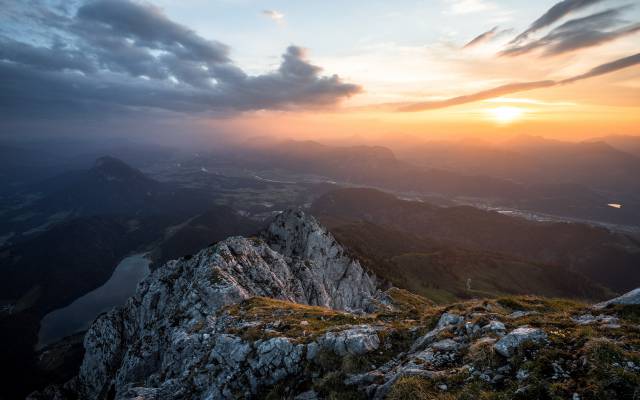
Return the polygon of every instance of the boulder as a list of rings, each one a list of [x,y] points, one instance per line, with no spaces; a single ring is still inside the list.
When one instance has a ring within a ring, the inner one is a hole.
[[[487,325],[483,326],[482,330],[486,332],[502,332],[506,331],[506,327],[504,323],[500,322],[501,321],[491,320]]]
[[[332,351],[340,356],[344,356],[348,354],[355,355],[362,355],[378,349],[380,344],[380,340],[376,331],[373,327],[367,325],[363,325],[341,331],[335,332],[329,332],[319,339],[318,342],[321,347]]]
[[[409,352],[415,352],[421,349],[435,341],[441,331],[445,330],[452,327],[458,326],[464,322],[464,317],[454,314],[444,312],[440,318],[435,328],[416,340],[412,346]]]
[[[541,329],[528,327],[520,327],[512,331],[503,337],[493,345],[496,352],[505,357],[511,357],[517,349],[526,343],[539,343],[547,339],[547,335]]]
[[[601,309],[606,307],[610,305],[640,305],[640,288],[637,288],[623,295],[613,299],[597,304],[593,306],[596,309]]]

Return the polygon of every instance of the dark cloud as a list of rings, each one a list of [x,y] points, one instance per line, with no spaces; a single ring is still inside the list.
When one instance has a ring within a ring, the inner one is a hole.
[[[197,88],[185,83],[129,77],[116,73],[85,74],[41,69],[10,62],[0,62],[0,74],[3,78],[0,84],[0,107],[7,116],[31,115],[37,112],[39,116],[49,116],[53,114],[76,115],[94,115],[103,113],[107,110],[119,110],[130,107],[140,109],[154,108],[168,111],[192,113],[245,111],[263,109],[284,109],[305,106],[322,106],[334,104],[337,99],[352,95],[360,90],[359,86],[342,83],[337,76],[319,77],[317,69],[303,68],[305,61],[299,57],[301,51],[293,46],[288,49],[280,69],[272,73],[253,77],[239,74],[228,73],[225,80],[214,85]]]
[[[525,91],[568,84],[617,71],[626,68],[640,64],[640,53],[634,55],[613,61],[599,66],[592,69],[586,73],[562,80],[556,81],[551,80],[530,82],[515,83],[501,86],[469,95],[461,96],[439,101],[430,101],[403,105],[398,111],[408,112],[423,111],[448,107],[479,101]]]
[[[620,25],[623,21],[619,18],[621,14],[627,7],[611,9],[584,17],[568,21],[554,29],[542,38],[519,45],[514,45],[502,51],[500,55],[515,56],[525,54],[537,49],[544,49],[542,55],[551,56],[605,43],[640,31],[640,24],[633,24],[610,30],[607,29]]]
[[[528,27],[525,31],[518,35],[511,43],[514,44],[522,41],[528,38],[529,35],[549,26],[566,16],[574,12],[604,1],[602,0],[564,0],[557,3],[548,10]]]
[[[80,71],[87,73],[95,72],[96,69],[92,60],[87,57],[84,53],[73,49],[68,49],[58,42],[53,43],[51,47],[35,46],[27,43],[23,43],[6,37],[0,37],[0,60],[7,60],[45,70],[61,71],[68,69]]]
[[[78,9],[77,16],[78,24],[85,29],[90,30],[95,29],[95,24],[99,24],[103,29],[102,34],[134,40],[145,47],[161,50],[169,51],[180,57],[195,61],[216,62],[228,62],[228,47],[220,42],[205,39],[186,27],[172,21],[157,8],[147,4],[138,3],[128,0],[95,0],[84,5]]]
[[[337,76],[323,76],[321,68],[308,62],[303,48],[292,46],[285,51],[280,68],[270,73],[251,77],[229,59],[230,48],[219,42],[205,39],[190,29],[172,21],[159,9],[145,3],[123,0],[96,0],[84,3],[68,16],[48,7],[28,10],[39,29],[46,28],[54,40],[48,44],[41,39],[34,41],[0,36],[0,106],[6,116],[29,115],[38,110],[43,114],[86,113],[100,114],[106,110],[155,109],[189,113],[200,112],[220,113],[264,109],[280,109],[331,105],[362,90],[359,86],[345,83]],[[52,25],[43,25],[49,20]]]

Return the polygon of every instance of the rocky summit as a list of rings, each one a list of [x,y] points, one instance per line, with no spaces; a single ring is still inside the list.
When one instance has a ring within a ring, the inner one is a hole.
[[[578,399],[637,398],[640,394],[640,316],[637,295],[595,307],[574,301],[529,297],[507,297],[436,306],[424,298],[394,287],[383,292],[378,282],[315,219],[300,210],[290,210],[278,215],[260,237],[231,237],[191,255],[167,263],[139,284],[136,294],[122,306],[96,318],[84,338],[85,355],[78,376],[63,385],[52,386],[31,395],[30,399],[246,399],[257,398],[280,399],[458,399],[557,398]]]

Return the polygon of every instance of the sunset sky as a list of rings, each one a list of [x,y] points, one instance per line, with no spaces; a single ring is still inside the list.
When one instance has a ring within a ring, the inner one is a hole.
[[[311,1],[277,0],[178,0],[16,1],[0,0],[0,104],[5,136],[42,133],[46,129],[63,133],[86,131],[108,134],[113,129],[145,130],[145,124],[167,131],[186,130],[217,133],[277,134],[291,137],[399,134],[430,137],[478,136],[494,140],[522,133],[572,139],[612,134],[640,134],[640,5],[633,1],[600,0],[528,1],[485,0]]]

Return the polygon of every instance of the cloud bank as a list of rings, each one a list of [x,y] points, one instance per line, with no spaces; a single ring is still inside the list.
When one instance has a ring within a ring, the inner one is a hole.
[[[277,70],[262,75],[250,76],[231,61],[229,47],[217,41],[206,39],[187,27],[173,21],[160,9],[148,4],[129,0],[95,0],[84,2],[70,15],[42,5],[28,13],[34,25],[46,29],[49,40],[17,39],[0,35],[0,74],[3,78],[0,84],[0,106],[6,115],[32,115],[36,109],[41,114],[81,113],[93,110],[93,114],[108,110],[121,110],[133,107],[190,113],[197,112],[223,113],[267,109],[285,109],[335,105],[338,101],[362,91],[360,86],[343,82],[337,75],[323,76],[321,68],[308,62],[304,49],[294,46],[287,48]]]

